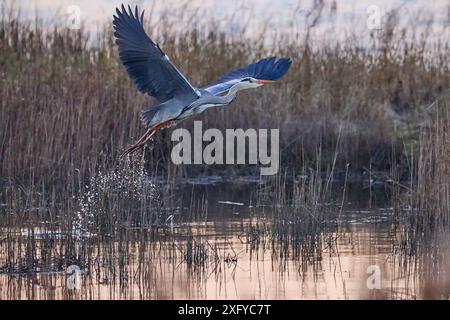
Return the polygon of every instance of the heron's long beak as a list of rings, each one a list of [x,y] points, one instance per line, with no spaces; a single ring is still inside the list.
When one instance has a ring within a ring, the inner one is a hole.
[[[268,84],[273,83],[276,81],[270,80],[258,80],[260,79],[256,80],[256,83],[261,84]]]

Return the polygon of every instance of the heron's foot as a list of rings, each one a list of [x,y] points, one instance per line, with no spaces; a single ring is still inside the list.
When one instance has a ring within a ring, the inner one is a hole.
[[[131,146],[127,149],[121,154],[120,158],[122,158],[128,155],[130,155],[142,148],[144,147],[148,140],[149,141],[151,139],[156,132],[156,128],[151,127],[134,145]]]
[[[138,143],[140,144],[135,144],[130,147],[123,152],[120,157],[121,158],[126,157],[124,156],[130,155],[140,149],[144,147],[145,144]]]
[[[156,133],[159,130],[173,126],[176,122],[177,121],[166,121],[149,128],[145,134],[133,145],[131,146],[122,153],[120,157],[121,158],[132,154],[145,146],[145,145]]]

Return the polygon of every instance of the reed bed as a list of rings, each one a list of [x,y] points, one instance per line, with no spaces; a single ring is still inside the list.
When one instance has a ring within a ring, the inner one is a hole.
[[[449,90],[449,49],[445,39],[436,38],[431,46],[427,37],[436,36],[425,32],[421,41],[409,42],[416,35],[396,25],[395,14],[363,49],[350,38],[339,43],[315,43],[313,38],[302,34],[282,35],[262,34],[254,38],[245,37],[245,28],[232,34],[220,32],[212,17],[210,26],[190,20],[186,25],[193,26],[181,31],[171,24],[172,19],[147,20],[147,30],[158,41],[177,66],[198,86],[206,85],[225,72],[265,56],[290,56],[294,62],[287,76],[277,85],[242,94],[232,106],[223,110],[213,110],[201,116],[204,128],[279,128],[281,132],[282,165],[299,168],[305,163],[317,163],[317,145],[322,146],[321,163],[327,165],[335,160],[337,166],[343,169],[348,162],[352,171],[372,164],[380,169],[390,169],[393,155],[402,155],[405,146],[417,141],[419,127],[427,112],[426,107]],[[3,5],[0,23],[0,77],[1,113],[0,130],[2,134],[0,176],[57,183],[77,174],[88,180],[99,168],[114,166],[121,151],[143,132],[139,122],[139,110],[156,102],[137,92],[120,63],[109,22],[98,36],[92,37],[86,29],[70,30],[56,22],[51,28],[42,26],[38,21],[26,21],[14,6]],[[176,175],[217,172],[234,173],[236,168],[216,166],[193,166],[182,169],[171,165],[169,157],[171,144],[168,131],[160,134],[146,152],[149,169]],[[181,10],[176,13],[179,25],[189,18]],[[307,35],[314,29],[312,25],[303,31]],[[187,121],[180,126],[190,127],[193,121]],[[404,165],[402,157],[397,157],[400,165]],[[338,157],[333,158],[338,145]]]
[[[270,252],[272,261],[283,269],[288,258],[297,261],[301,270],[320,261],[325,248],[332,250],[339,232],[339,216],[345,209],[348,177],[362,171],[369,172],[369,191],[378,171],[388,181],[398,213],[409,218],[400,240],[401,264],[420,259],[414,272],[438,283],[449,283],[447,273],[434,271],[450,266],[448,240],[450,227],[449,190],[450,158],[449,121],[450,57],[447,39],[434,39],[432,47],[426,33],[420,41],[409,41],[417,35],[399,27],[394,13],[380,32],[375,32],[366,47],[359,47],[351,40],[318,44],[309,34],[315,25],[308,26],[304,35],[269,35],[276,40],[267,42],[268,34],[246,39],[244,31],[231,34],[219,31],[213,18],[210,25],[199,24],[179,11],[177,15],[180,24],[189,22],[190,28],[179,30],[172,24],[147,21],[148,30],[182,71],[198,86],[207,84],[225,72],[267,55],[289,56],[295,63],[280,84],[241,94],[233,106],[222,110],[212,110],[201,116],[204,128],[280,128],[281,171],[272,182],[256,188],[252,216],[241,239],[254,257]],[[196,175],[226,175],[253,174],[257,168],[226,166],[174,166],[170,161],[170,129],[158,135],[142,156],[130,161],[119,161],[118,156],[128,144],[142,133],[138,115],[141,108],[157,102],[137,93],[119,60],[109,23],[95,39],[85,28],[74,31],[57,24],[47,29],[37,21],[26,21],[14,6],[2,5],[0,20],[0,186],[0,273],[11,275],[34,275],[44,272],[63,272],[71,265],[77,265],[88,275],[87,280],[118,285],[126,291],[134,280],[147,288],[142,297],[157,298],[158,266],[164,261],[174,268],[181,266],[197,279],[211,273],[220,278],[226,268],[235,267],[240,257],[228,242],[204,240],[200,225],[208,223],[207,200],[177,193],[177,178]],[[337,193],[332,189],[338,179],[341,183]],[[193,123],[186,121],[179,125],[189,128]]]
[[[419,152],[415,161],[417,173],[417,183],[407,195],[410,210],[408,222],[403,228],[403,236],[401,240],[401,248],[404,255],[400,262],[405,263],[413,261],[414,270],[409,271],[417,276],[424,289],[424,296],[428,298],[446,299],[450,298],[450,277],[448,271],[450,264],[450,140],[449,134],[450,130],[449,97],[447,96],[436,101],[431,107],[433,111],[432,125],[422,127],[419,148]]]

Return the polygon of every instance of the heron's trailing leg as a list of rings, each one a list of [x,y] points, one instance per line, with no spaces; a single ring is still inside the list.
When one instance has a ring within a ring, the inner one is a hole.
[[[175,124],[175,121],[165,121],[167,122],[162,122],[153,126],[149,128],[143,136],[133,145],[126,150],[121,154],[121,158],[127,155],[130,155],[140,149],[143,148],[146,143],[154,136],[156,132],[162,129],[170,127]]]

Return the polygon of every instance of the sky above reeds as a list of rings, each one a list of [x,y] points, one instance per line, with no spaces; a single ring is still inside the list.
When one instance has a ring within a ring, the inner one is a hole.
[[[314,12],[309,15],[314,6],[315,0],[234,0],[229,1],[215,0],[141,0],[133,1],[113,0],[22,0],[18,2],[25,17],[32,17],[37,15],[44,20],[47,25],[56,21],[63,22],[67,20],[68,15],[67,11],[70,6],[77,6],[80,10],[80,17],[82,24],[91,30],[96,30],[106,22],[110,21],[116,7],[122,4],[137,4],[147,11],[147,18],[152,12],[152,19],[165,15],[173,21],[184,21],[178,25],[184,29],[189,20],[206,23],[210,22],[213,16],[218,28],[229,33],[239,33],[244,26],[249,36],[258,35],[260,30],[264,27],[269,32],[296,34],[302,34],[308,25],[314,22]],[[381,23],[386,17],[386,13],[394,9],[397,10],[400,25],[415,30],[417,35],[426,30],[431,33],[442,33],[445,26],[450,26],[450,4],[448,0],[343,0],[339,1],[325,0],[320,20],[315,21],[314,34],[324,38],[324,41],[336,38],[344,38],[349,34],[356,35],[363,38],[369,35],[372,30],[369,26],[373,10],[378,8],[381,15]],[[177,11],[173,8],[183,8]],[[448,27],[444,32],[448,33]]]

